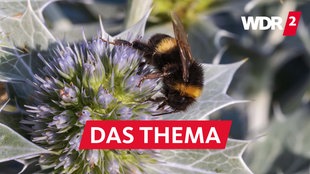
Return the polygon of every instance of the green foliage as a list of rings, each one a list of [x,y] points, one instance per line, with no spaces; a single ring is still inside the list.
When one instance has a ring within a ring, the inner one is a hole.
[[[55,0],[36,0],[32,3],[36,5],[34,7],[30,2],[30,1],[23,0],[18,2],[15,1],[11,2],[5,2],[0,3],[1,15],[3,17],[0,23],[0,31],[4,34],[6,38],[7,46],[11,47],[12,42],[16,46],[26,49],[47,49],[50,41],[54,42],[55,40],[54,38],[47,29],[42,22],[42,19],[40,19],[41,13],[41,8],[46,6],[49,3],[53,2]]]
[[[2,162],[10,160],[14,160],[24,158],[34,157],[39,155],[43,153],[51,153],[46,150],[36,145],[23,137],[10,128],[5,125],[1,123],[0,124],[0,162]]]
[[[248,174],[252,173],[243,161],[241,157],[247,146],[249,142],[245,141],[241,141],[229,139],[227,143],[226,148],[222,150],[171,150],[161,151],[159,158],[161,163],[154,164],[152,165],[148,165],[150,173],[177,173],[184,174],[189,173],[198,174],[221,173],[229,173]]]
[[[154,7],[155,7],[152,13],[155,19],[153,21],[156,23],[162,23],[170,21],[170,13],[171,11],[175,11],[182,19],[182,21],[187,28],[190,24],[191,24],[197,20],[197,17],[199,13],[211,10],[217,6],[221,4],[226,2],[226,0],[222,0],[218,1],[214,0],[186,0],[182,1],[174,0],[155,0],[154,3]]]
[[[300,155],[306,158],[310,158],[309,148],[310,142],[310,126],[309,109],[305,105],[304,107],[292,114],[285,117],[281,112],[282,111],[277,111],[275,115],[276,120],[273,120],[268,129],[268,133],[264,136],[258,139],[256,143],[252,145],[255,150],[251,152],[250,166],[254,173],[266,173],[272,169],[275,162],[281,155],[286,149],[296,155]],[[295,165],[300,165],[296,160]]]

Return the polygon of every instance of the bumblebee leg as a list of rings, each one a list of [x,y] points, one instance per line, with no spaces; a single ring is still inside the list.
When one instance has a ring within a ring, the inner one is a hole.
[[[169,75],[177,71],[178,67],[177,65],[173,65],[169,64],[170,65],[165,66],[163,69],[164,72],[162,73],[160,72],[148,74],[142,77],[139,82],[137,86],[137,87],[141,87],[140,86],[144,80],[149,79],[154,79],[164,77]]]
[[[163,96],[162,97],[150,98],[146,100],[149,101],[156,103],[161,103],[157,108],[156,110],[158,110],[162,108],[167,105],[167,97]]]
[[[131,44],[130,42],[125,40],[119,39],[114,40],[114,42],[109,41],[102,38],[101,39],[101,40],[107,43],[114,45],[119,45],[132,46],[132,42]]]
[[[159,116],[168,114],[172,114],[178,112],[177,110],[174,110],[170,112],[161,113],[157,114],[153,114],[152,116]]]
[[[150,98],[146,101],[158,102],[162,102],[168,99],[165,97],[158,97],[156,98]]]
[[[162,73],[158,72],[156,73],[154,73],[148,74],[144,76],[140,79],[138,84],[135,86],[140,87],[143,81],[147,79],[154,79],[162,77]]]
[[[127,46],[131,46],[134,45],[130,42],[125,40],[119,39],[118,39],[114,41],[115,45],[122,45]]]
[[[137,70],[138,68],[137,74],[140,75],[142,74],[140,73],[142,73],[144,69],[147,64],[146,62],[141,61],[139,64]]]
[[[164,77],[170,74],[171,73],[166,72],[162,73],[160,72],[156,72],[158,73],[154,73],[148,74],[142,77],[137,85],[137,87],[140,87],[143,81],[147,79],[155,79],[159,78]]]
[[[166,107],[167,103],[165,99],[157,108],[157,110],[163,109],[164,107],[165,105]]]

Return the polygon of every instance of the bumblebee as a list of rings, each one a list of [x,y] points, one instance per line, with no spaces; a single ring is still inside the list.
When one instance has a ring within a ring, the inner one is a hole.
[[[192,56],[189,44],[187,40],[187,35],[179,18],[175,13],[171,13],[175,38],[165,34],[156,34],[149,39],[147,43],[136,41],[130,42],[123,40],[115,40],[113,44],[120,45],[128,45],[142,52],[146,60],[146,64],[153,65],[157,71],[143,76],[137,85],[139,87],[144,80],[151,79],[162,78],[162,92],[164,96],[153,99],[152,101],[161,102],[158,108],[159,109],[169,105],[173,111],[157,115],[167,114],[186,110],[191,105],[195,102],[197,98],[201,95],[203,87],[203,70],[201,64],[197,63]]]

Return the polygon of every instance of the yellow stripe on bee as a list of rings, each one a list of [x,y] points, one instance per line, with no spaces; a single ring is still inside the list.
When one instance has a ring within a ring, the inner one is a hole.
[[[202,92],[202,88],[200,87],[195,86],[191,85],[186,85],[181,83],[177,83],[174,87],[174,89],[175,89],[181,92],[181,94],[189,97],[196,98],[200,96]]]
[[[177,43],[175,39],[173,38],[165,38],[161,40],[156,46],[156,52],[159,53],[165,53],[176,47]]]

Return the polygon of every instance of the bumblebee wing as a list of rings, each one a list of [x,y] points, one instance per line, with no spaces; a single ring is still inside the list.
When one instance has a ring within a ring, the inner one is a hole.
[[[181,59],[183,72],[183,80],[186,82],[188,82],[189,74],[189,67],[194,60],[193,59],[190,48],[187,38],[187,35],[181,22],[179,18],[176,14],[177,13],[172,12],[171,14],[173,26],[175,37],[176,40],[178,45]]]

